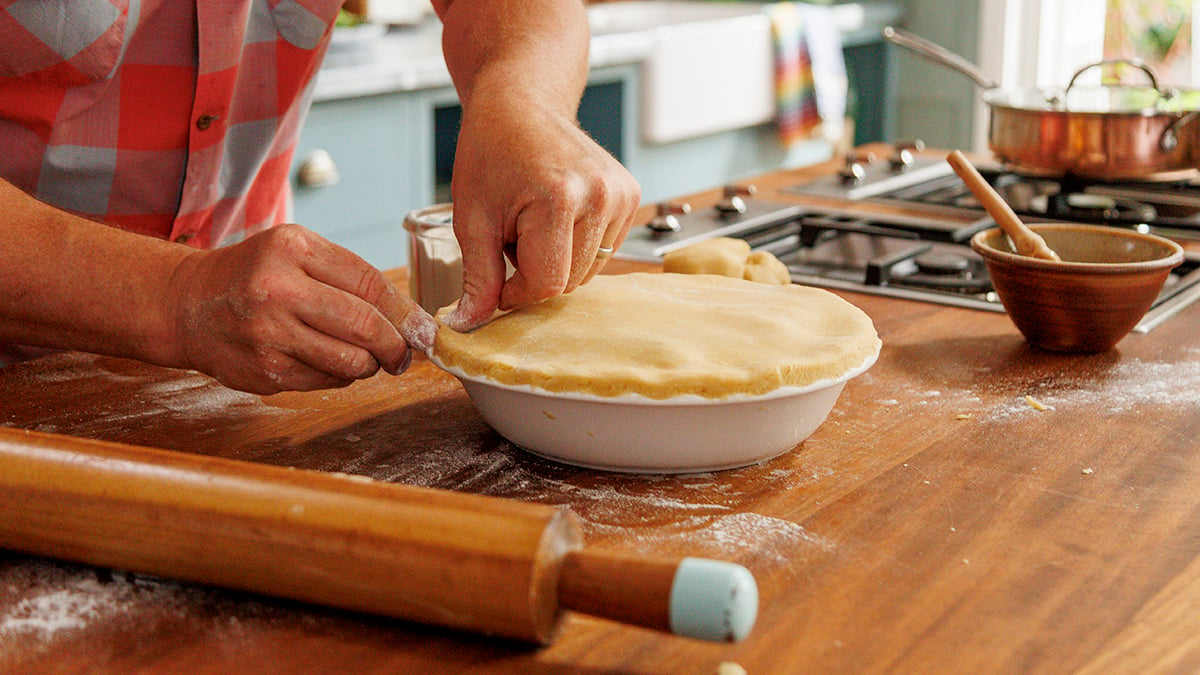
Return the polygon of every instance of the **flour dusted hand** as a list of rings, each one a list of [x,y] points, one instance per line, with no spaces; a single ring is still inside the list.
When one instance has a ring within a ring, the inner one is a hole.
[[[406,369],[411,359],[409,344],[423,351],[430,345],[435,327],[432,319],[379,272],[357,256],[296,225],[283,225],[254,236],[237,245],[190,254],[180,265],[172,281],[178,340],[176,361],[206,373],[230,387],[261,394],[342,386],[382,370],[395,374]]]

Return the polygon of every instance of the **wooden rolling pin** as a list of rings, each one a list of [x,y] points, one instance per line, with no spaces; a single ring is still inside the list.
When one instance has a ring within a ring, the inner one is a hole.
[[[743,566],[694,558],[664,560],[620,557],[584,549],[578,518],[565,508],[380,482],[361,477],[301,470],[0,427],[0,548],[295,599],[319,604],[547,644],[553,640],[565,609],[705,640],[736,641],[748,634],[758,610],[755,580]]]

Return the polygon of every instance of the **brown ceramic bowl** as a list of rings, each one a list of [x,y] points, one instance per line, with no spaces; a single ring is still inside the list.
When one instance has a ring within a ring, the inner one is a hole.
[[[1184,260],[1181,246],[1165,238],[1112,227],[1072,224],[1036,224],[1030,225],[1063,260],[1052,261],[1017,255],[1006,236],[997,228],[979,232],[971,239],[971,247],[983,257],[997,293],[1010,318],[1031,345],[1051,351],[1089,353],[1107,351],[1128,334],[1144,316],[1163,287],[1171,269]]]

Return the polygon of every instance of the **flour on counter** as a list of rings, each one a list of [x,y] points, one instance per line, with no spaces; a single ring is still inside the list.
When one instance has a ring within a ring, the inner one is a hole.
[[[86,629],[95,622],[109,620],[127,610],[136,598],[167,593],[162,585],[140,588],[126,578],[118,576],[102,581],[95,570],[87,568],[74,569],[39,560],[29,560],[3,570],[0,574],[0,595],[27,594],[0,615],[0,646],[6,643],[31,640],[48,641],[64,633]]]
[[[322,616],[290,605],[277,605],[260,598],[148,576],[75,565],[39,558],[0,561],[0,598],[5,609],[0,610],[0,671],[4,670],[4,654],[16,652],[7,646],[19,644],[24,653],[57,643],[76,640],[92,630],[119,631],[138,625],[144,631],[148,622],[189,623],[201,630],[218,631],[226,640],[242,635],[249,621],[271,621],[276,617],[312,624],[322,621]]]
[[[1108,415],[1135,412],[1143,406],[1170,406],[1182,408],[1200,408],[1200,362],[1164,363],[1145,362],[1138,359],[1129,359],[1118,363],[1102,377],[1079,377],[1065,380],[1037,392],[1036,400],[1050,412],[1076,407],[1084,407]],[[1015,397],[993,412],[992,418],[998,419],[1016,415],[1043,412],[1031,406],[1024,395]]]
[[[387,459],[370,458],[372,475],[391,482],[468,492],[532,502],[569,506],[583,521],[586,539],[614,537],[638,552],[652,554],[668,546],[683,546],[690,554],[777,568],[794,565],[796,561],[833,550],[832,542],[811,533],[796,522],[752,512],[760,498],[811,485],[830,473],[829,468],[787,464],[757,465],[727,472],[674,475],[647,475],[588,472],[533,457],[492,435],[493,443],[475,437],[435,444],[419,454]],[[751,477],[726,478],[739,471],[752,473]]]
[[[252,407],[257,413],[269,410],[258,396],[226,388],[215,384],[213,380],[199,373],[191,373],[187,376],[174,380],[151,383],[140,388],[138,393],[151,402],[180,416],[207,416],[219,412],[223,413],[242,407]]]
[[[41,636],[48,636],[63,630],[82,628],[86,626],[95,618],[101,617],[111,612],[115,604],[114,597],[95,580],[83,580],[69,588],[51,591],[22,601],[0,618],[0,636],[34,634]]]
[[[1129,357],[1099,372],[1061,374],[1049,382],[1039,382],[1035,392],[1026,390],[1028,383],[982,379],[978,390],[966,387],[944,387],[940,389],[923,389],[920,383],[910,383],[907,388],[915,392],[911,400],[883,399],[875,401],[876,405],[887,407],[919,407],[936,414],[943,413],[957,420],[992,422],[1038,414],[1051,414],[1081,407],[1103,415],[1127,414],[1146,406],[1164,405],[1200,408],[1200,361],[1173,363],[1149,362]],[[993,401],[994,395],[1007,389],[1012,391],[998,403]]]

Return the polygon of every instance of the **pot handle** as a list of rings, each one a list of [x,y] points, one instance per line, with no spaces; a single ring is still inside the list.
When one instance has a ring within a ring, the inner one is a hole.
[[[1086,65],[1076,71],[1070,80],[1065,91],[1069,92],[1075,84],[1077,79],[1085,72],[1093,68],[1122,64],[1128,65],[1141,70],[1146,74],[1150,82],[1151,87],[1157,91],[1162,98],[1169,98],[1173,94],[1168,91],[1164,91],[1160,88],[1157,74],[1150,65],[1140,60],[1134,59],[1113,59],[1109,60],[1104,60]]]
[[[1200,115],[1200,109],[1193,110],[1174,120],[1164,130],[1159,142],[1159,147],[1162,152],[1167,153],[1174,151],[1178,146],[1179,142],[1178,137],[1178,130],[1182,127],[1190,123]]]
[[[926,39],[888,25],[882,31],[883,37],[888,41],[898,46],[905,48],[937,63],[955,70],[969,77],[981,87],[988,90],[995,89],[999,86],[973,64],[947,49]]]

